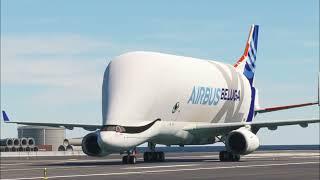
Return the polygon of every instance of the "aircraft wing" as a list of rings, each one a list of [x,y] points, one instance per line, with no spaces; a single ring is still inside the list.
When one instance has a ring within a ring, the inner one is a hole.
[[[210,132],[214,134],[225,134],[231,131],[239,128],[245,126],[250,126],[252,131],[252,132],[256,133],[260,128],[267,128],[270,130],[276,130],[278,126],[296,125],[300,125],[302,127],[306,127],[309,125],[307,124],[315,123],[319,123],[320,119],[303,119],[301,120],[289,120],[269,121],[246,122],[228,123],[201,123],[193,125],[189,125],[184,128],[184,130],[191,132],[198,133],[206,133],[204,132],[210,133]]]
[[[260,108],[255,110],[255,113],[264,113],[276,111],[289,109],[294,108],[302,107],[306,106],[315,105],[319,103],[317,102],[313,102],[311,103],[295,104],[291,105],[279,106],[264,108]]]
[[[101,125],[97,125],[79,124],[73,124],[55,123],[43,123],[31,122],[27,122],[19,121],[21,122],[15,121],[10,121],[5,111],[2,111],[3,117],[4,122],[7,123],[11,123],[25,125],[43,126],[56,127],[64,127],[71,130],[75,127],[79,127],[89,131],[95,131],[97,129],[101,128]]]

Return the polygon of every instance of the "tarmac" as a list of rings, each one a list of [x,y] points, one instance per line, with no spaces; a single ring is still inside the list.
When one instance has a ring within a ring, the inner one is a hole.
[[[122,156],[113,154],[112,155],[100,158],[84,156],[68,156],[12,157],[1,157],[1,179],[42,179],[46,177],[49,179],[128,179],[132,180],[145,179],[155,180],[172,179],[176,180],[183,179],[284,179],[320,179],[320,150],[280,150],[275,151],[258,151],[250,155],[242,156],[240,162],[221,162],[219,161],[217,152],[196,152],[166,153],[166,162],[143,163],[142,154],[138,154],[138,162],[134,165],[124,165],[120,162]],[[44,172],[46,167],[46,176]]]

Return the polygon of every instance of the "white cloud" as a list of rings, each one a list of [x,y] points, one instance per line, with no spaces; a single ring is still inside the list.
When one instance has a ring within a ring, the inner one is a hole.
[[[109,49],[111,48],[111,44],[103,40],[98,40],[81,36],[74,34],[62,34],[60,35],[42,34],[37,36],[33,35],[29,36],[28,35],[10,36],[6,36],[2,37],[2,45],[1,43],[2,54],[5,56],[31,55],[58,55],[69,54],[67,55],[81,54],[91,52],[91,53]]]
[[[70,103],[75,103],[100,100],[103,71],[109,62],[103,58],[96,55],[111,52],[104,50],[108,47],[112,47],[109,43],[85,37],[81,37],[76,35],[61,35],[63,36],[46,37],[42,36],[28,37],[16,36],[18,37],[4,37],[2,42],[1,51],[2,64],[1,69],[1,83],[3,88],[14,85],[19,87],[37,89],[37,93],[31,97],[33,103],[51,102],[57,104],[69,102]],[[87,52],[91,55],[82,56]],[[65,100],[61,102],[61,97]],[[23,93],[23,88],[20,92]]]
[[[52,58],[46,57],[44,58],[11,58],[7,61],[3,61],[2,65],[3,71],[2,82],[6,84],[15,84],[26,85],[30,84],[39,85],[43,85],[55,87],[65,87],[72,86],[79,83],[76,81],[79,79],[88,80],[97,74],[96,70],[102,67],[99,66],[105,66],[108,64],[103,59],[99,60],[81,59],[64,58],[66,57],[58,58],[60,57]]]

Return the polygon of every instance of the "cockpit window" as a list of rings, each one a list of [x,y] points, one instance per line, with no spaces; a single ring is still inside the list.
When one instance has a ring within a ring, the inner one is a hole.
[[[134,126],[127,126],[111,125],[106,125],[101,127],[100,131],[113,131],[121,133],[140,133],[150,128],[156,121],[160,121],[162,119],[158,119],[144,126],[132,127]]]

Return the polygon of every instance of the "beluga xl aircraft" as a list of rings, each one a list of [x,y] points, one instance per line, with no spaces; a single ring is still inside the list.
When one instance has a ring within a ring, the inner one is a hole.
[[[84,153],[90,156],[104,156],[114,153],[125,153],[122,159],[123,164],[136,164],[135,148],[144,143],[148,143],[148,151],[143,154],[144,162],[159,161],[165,161],[165,153],[156,150],[156,144],[169,145],[203,145],[221,142],[225,143],[225,150],[219,153],[220,161],[240,161],[240,155],[252,154],[259,146],[259,139],[256,135],[260,128],[267,128],[274,131],[278,126],[295,125],[307,127],[309,123],[319,123],[320,119],[284,120],[259,122],[252,121],[257,114],[318,104],[319,102],[306,103],[266,108],[260,108],[257,101],[257,90],[254,84],[254,77],[256,69],[259,25],[251,25],[249,35],[243,54],[237,62],[233,65],[226,64],[219,62],[153,52],[131,52],[123,54],[113,59],[108,65],[104,73],[102,89],[102,124],[98,125],[88,124],[61,124],[53,123],[15,122],[9,120],[7,115],[3,110],[3,118],[6,123],[14,123],[28,125],[62,127],[69,129],[80,127],[94,132],[87,134],[82,141],[82,148]]]

